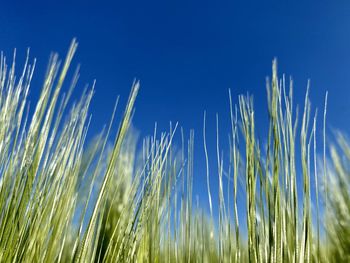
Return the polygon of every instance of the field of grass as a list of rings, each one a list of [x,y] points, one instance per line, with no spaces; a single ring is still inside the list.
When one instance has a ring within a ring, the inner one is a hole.
[[[267,84],[269,127],[265,146],[257,140],[253,100],[247,96],[240,96],[238,105],[233,105],[230,93],[231,131],[229,149],[230,163],[224,166],[218,137],[217,156],[218,174],[210,174],[206,140],[206,121],[204,116],[203,130],[199,139],[203,140],[206,162],[209,211],[205,211],[193,200],[192,191],[194,168],[194,131],[186,139],[183,130],[175,123],[167,133],[155,130],[152,136],[142,139],[142,150],[137,147],[138,139],[131,126],[133,107],[139,88],[139,82],[134,83],[112,147],[110,142],[117,102],[109,126],[92,140],[86,140],[90,119],[88,109],[94,90],[93,86],[82,93],[81,98],[68,109],[70,98],[79,76],[76,72],[67,93],[60,92],[78,43],[73,41],[63,64],[55,54],[51,57],[39,100],[30,106],[34,114],[28,114],[28,93],[35,65],[28,60],[19,76],[15,71],[15,64],[8,66],[3,55],[0,62],[0,262],[350,262],[350,142],[344,134],[336,131],[333,142],[327,140],[326,129],[327,94],[321,111],[312,111],[307,88],[304,105],[299,113],[293,102],[293,85],[277,75],[277,62],[273,61],[272,78]],[[213,203],[211,180],[219,180],[219,203]],[[246,210],[238,209],[239,189],[245,193]],[[316,141],[317,121],[322,123],[323,141]],[[179,132],[182,137],[182,148],[173,147],[173,138]],[[240,222],[240,213],[245,213],[247,222]],[[240,189],[240,180],[244,182],[244,189]],[[218,208],[218,214],[214,215],[213,207]],[[241,228],[246,223],[247,231]],[[228,178],[229,184],[222,182]]]

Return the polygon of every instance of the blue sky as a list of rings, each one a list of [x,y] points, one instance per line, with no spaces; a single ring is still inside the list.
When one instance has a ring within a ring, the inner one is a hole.
[[[229,117],[228,91],[230,87],[235,104],[239,94],[248,92],[254,95],[258,132],[261,137],[265,137],[266,121],[266,105],[265,78],[270,75],[272,58],[278,57],[279,72],[293,75],[296,101],[302,104],[308,78],[311,79],[311,102],[322,110],[325,91],[329,90],[328,126],[347,130],[350,113],[350,3],[346,1],[295,1],[173,0],[141,1],[131,0],[110,2],[96,1],[44,1],[6,1],[1,4],[0,27],[0,50],[11,56],[13,48],[17,48],[19,61],[24,59],[27,47],[31,48],[31,56],[39,59],[30,97],[34,100],[38,95],[50,52],[58,51],[63,58],[72,38],[76,37],[80,45],[73,64],[81,63],[81,78],[74,96],[79,95],[85,84],[97,79],[96,92],[90,109],[93,115],[92,132],[96,131],[109,120],[116,97],[120,95],[124,106],[134,77],[141,80],[141,90],[136,104],[135,127],[144,135],[152,133],[155,120],[161,129],[167,129],[169,121],[178,122],[188,134],[191,128],[195,129],[196,135],[195,169],[197,173],[195,180],[195,193],[205,192],[204,155],[202,142],[203,112],[207,110],[207,133],[211,162],[215,166],[215,113],[220,113],[220,136],[224,147],[229,129]],[[213,189],[217,188],[217,179],[212,179]]]

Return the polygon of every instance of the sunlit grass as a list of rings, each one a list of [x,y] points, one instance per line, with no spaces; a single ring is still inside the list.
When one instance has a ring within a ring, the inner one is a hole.
[[[111,123],[93,139],[86,140],[90,122],[89,107],[94,91],[94,85],[82,93],[79,101],[71,104],[70,97],[78,79],[78,72],[74,75],[67,93],[61,93],[68,70],[78,44],[73,41],[63,64],[55,53],[51,58],[39,99],[34,105],[32,113],[27,100],[35,63],[27,58],[22,73],[16,77],[15,62],[8,68],[5,57],[0,58],[0,262],[350,262],[350,143],[342,133],[337,133],[334,145],[326,145],[326,116],[327,94],[323,111],[323,142],[317,142],[317,110],[311,108],[308,86],[301,114],[294,105],[292,81],[288,84],[284,77],[279,79],[277,73],[277,62],[273,60],[272,79],[267,81],[268,131],[263,142],[257,139],[253,96],[239,96],[236,107],[229,91],[231,126],[228,149],[229,162],[225,164],[220,144],[218,115],[215,127],[208,125],[204,114],[202,137],[204,144],[205,166],[208,197],[209,211],[203,209],[200,201],[194,199],[192,189],[194,177],[195,136],[194,131],[187,132],[175,125],[170,125],[169,132],[158,132],[156,125],[153,135],[139,140],[131,125],[134,105],[139,88],[139,82],[134,83],[114,141],[111,136],[117,104],[111,112]],[[206,133],[207,129],[217,129],[216,153],[208,153]],[[219,180],[218,203],[214,202],[212,180]],[[239,190],[245,193],[246,209],[239,207]],[[209,167],[209,157],[216,155],[217,168]],[[174,135],[179,135],[183,142],[175,148]],[[239,214],[245,214],[247,221],[241,223]],[[320,155],[317,147],[324,149]],[[247,231],[241,229],[246,223]],[[242,190],[239,181],[244,183]]]

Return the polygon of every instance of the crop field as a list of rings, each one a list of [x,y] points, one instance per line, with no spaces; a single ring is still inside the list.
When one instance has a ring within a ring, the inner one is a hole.
[[[277,75],[277,62],[273,60],[271,77],[267,84],[268,134],[263,138],[258,138],[252,97],[240,95],[235,106],[230,92],[227,100],[230,106],[231,128],[228,148],[229,163],[224,164],[217,135],[217,173],[210,172],[206,132],[210,129],[218,132],[218,127],[207,124],[205,112],[203,116],[203,131],[190,132],[187,139],[179,124],[173,124],[167,132],[155,130],[152,136],[139,139],[133,132],[132,119],[134,115],[134,105],[140,86],[139,82],[134,82],[121,119],[115,120],[118,104],[110,114],[111,121],[99,134],[91,139],[87,135],[91,119],[89,107],[95,89],[94,85],[82,92],[79,101],[72,101],[73,90],[78,81],[79,73],[75,73],[72,79],[67,79],[71,62],[78,45],[74,39],[64,61],[59,60],[57,53],[51,56],[39,98],[29,105],[28,97],[36,62],[28,56],[23,69],[15,69],[15,62],[8,64],[5,56],[1,54],[0,69],[0,262],[275,262],[350,262],[350,142],[344,134],[335,130],[332,139],[327,135],[327,93],[324,97],[324,105],[318,105],[318,111],[311,107],[307,87],[304,104],[297,107],[293,100],[293,83]],[[203,177],[207,184],[207,207],[200,207],[193,196],[195,139],[203,141],[206,160]],[[181,134],[183,145],[175,147],[173,141],[175,134]],[[243,191],[245,208],[241,209],[239,191]],[[214,191],[211,182],[215,176],[220,188]],[[318,140],[316,134],[322,134],[322,140]],[[118,128],[117,133],[113,135],[114,126]],[[240,220],[243,213],[246,221]],[[214,198],[214,192],[220,196]]]

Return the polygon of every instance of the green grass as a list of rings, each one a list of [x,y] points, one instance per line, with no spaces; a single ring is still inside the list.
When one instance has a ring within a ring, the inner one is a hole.
[[[268,133],[259,142],[256,131],[253,97],[239,96],[238,105],[234,105],[229,91],[229,113],[231,117],[231,128],[227,153],[223,153],[220,144],[218,115],[216,125],[217,137],[216,168],[209,167],[211,155],[208,151],[206,141],[206,116],[204,112],[203,131],[196,137],[203,138],[206,174],[202,176],[207,181],[209,212],[203,209],[200,202],[193,197],[192,189],[194,170],[194,131],[187,132],[175,125],[170,125],[169,131],[159,133],[156,127],[152,136],[139,139],[132,127],[133,106],[140,86],[138,82],[134,83],[114,141],[111,134],[118,102],[111,114],[111,122],[93,139],[86,141],[88,128],[91,120],[88,111],[95,85],[83,91],[80,100],[70,104],[70,97],[78,79],[78,70],[74,76],[67,93],[62,93],[62,87],[78,44],[73,41],[63,64],[56,54],[51,57],[39,99],[29,111],[28,94],[35,65],[27,58],[22,73],[16,77],[15,63],[8,67],[2,55],[0,65],[0,262],[350,262],[350,143],[344,134],[336,131],[333,145],[326,140],[326,118],[327,94],[323,108],[322,142],[317,141],[317,110],[312,110],[307,88],[303,109],[300,114],[293,101],[293,83],[277,76],[277,62],[273,60],[272,79],[267,81],[268,121]],[[212,196],[212,180],[219,181],[218,198]],[[182,142],[179,147],[173,143],[174,136],[181,136]],[[244,198],[246,209],[237,208]],[[229,162],[224,164],[223,154],[229,157]],[[241,214],[245,214],[246,222],[240,222]],[[317,147],[323,149],[323,155],[318,154]],[[141,151],[136,145],[142,141]],[[246,196],[238,195],[241,190]]]

